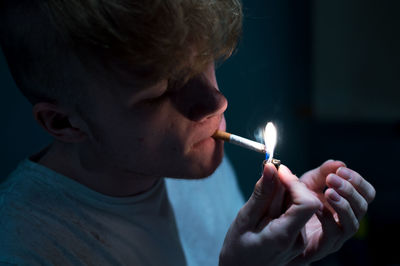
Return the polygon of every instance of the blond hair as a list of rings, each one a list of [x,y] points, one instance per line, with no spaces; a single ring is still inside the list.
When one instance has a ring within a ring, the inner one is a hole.
[[[40,56],[36,56],[37,62],[27,62],[19,58],[27,49],[30,55],[40,49],[38,44],[30,46],[39,33],[43,43],[53,39],[51,43],[55,43],[54,49],[61,50],[63,55],[68,55],[66,47],[72,47],[75,54],[82,58],[89,54],[88,58],[100,57],[107,62],[109,58],[115,58],[124,62],[134,70],[139,72],[144,79],[153,80],[166,79],[187,79],[201,71],[206,64],[213,60],[224,60],[229,57],[234,50],[241,33],[242,17],[241,5],[239,0],[84,0],[49,0],[45,1],[33,0],[16,1],[12,0],[2,0],[1,13],[3,26],[1,43],[14,78],[23,80],[26,73],[26,68],[37,68],[39,63],[46,66],[54,64],[54,59],[50,62],[44,57],[48,51],[39,51]],[[14,14],[19,14],[21,19],[18,23],[26,24],[26,28],[44,27],[47,22],[55,29],[51,35],[44,29],[35,29],[36,34],[29,34],[27,30],[21,30],[24,26],[15,27],[16,18],[12,18]],[[43,92],[35,96],[34,90],[24,82],[16,82],[22,90],[31,90],[23,93],[28,97],[42,97]],[[41,23],[35,26],[36,17],[41,17]],[[23,62],[24,73],[18,73]],[[71,85],[64,81],[64,87]],[[31,72],[30,79],[35,78]],[[62,74],[57,77],[62,79]],[[52,69],[46,70],[51,73]]]

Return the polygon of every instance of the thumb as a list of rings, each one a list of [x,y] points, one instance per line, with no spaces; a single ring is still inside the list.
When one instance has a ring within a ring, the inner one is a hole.
[[[263,217],[269,208],[273,199],[274,191],[277,186],[278,182],[278,174],[276,169],[274,165],[269,163],[264,166],[263,174],[256,184],[253,192],[249,199],[239,212],[238,217],[241,222],[241,227],[251,228],[255,228],[259,222]]]
[[[276,224],[280,227],[285,229],[288,234],[295,236],[302,229],[305,224],[318,210],[322,210],[323,206],[322,202],[318,198],[316,194],[307,188],[307,186],[303,183],[294,175],[290,171],[285,165],[281,165],[279,169],[279,175],[280,179],[287,189],[291,199],[291,204],[283,216],[281,216],[279,220]]]

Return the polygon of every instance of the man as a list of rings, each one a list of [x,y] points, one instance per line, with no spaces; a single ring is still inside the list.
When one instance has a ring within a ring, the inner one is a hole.
[[[143,0],[79,1],[4,0],[0,3],[1,21],[1,45],[17,85],[32,104],[34,117],[43,128],[54,137],[54,142],[44,150],[22,162],[1,186],[0,262],[33,265],[217,265],[268,265],[307,264],[335,251],[357,231],[359,222],[376,194],[374,188],[357,173],[345,167],[344,163],[330,160],[298,179],[283,165],[278,170],[267,164],[250,198],[244,205],[228,163],[223,157],[223,143],[211,137],[217,129],[225,130],[224,112],[228,102],[219,90],[215,76],[215,62],[227,58],[233,50],[241,30],[241,8],[238,0],[210,1],[206,0],[156,1]]]

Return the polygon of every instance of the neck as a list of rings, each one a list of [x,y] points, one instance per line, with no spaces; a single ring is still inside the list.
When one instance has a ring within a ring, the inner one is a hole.
[[[155,177],[146,176],[139,174],[125,172],[109,166],[103,162],[91,162],[91,165],[97,165],[102,167],[100,168],[91,170],[84,166],[79,155],[79,149],[71,144],[66,144],[55,141],[55,142],[36,155],[31,157],[32,160],[82,184],[95,191],[109,196],[120,197],[134,196],[145,192],[152,188],[159,178]]]

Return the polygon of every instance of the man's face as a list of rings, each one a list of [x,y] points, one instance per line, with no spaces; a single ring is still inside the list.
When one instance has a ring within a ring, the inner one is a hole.
[[[223,142],[214,140],[211,136],[217,129],[225,130],[225,120],[223,114],[227,107],[227,99],[219,92],[215,74],[214,63],[210,63],[201,74],[191,79],[182,87],[168,87],[168,80],[163,80],[147,88],[135,88],[127,75],[121,75],[120,80],[106,83],[98,82],[100,87],[93,101],[93,109],[88,119],[88,137],[83,145],[81,153],[81,158],[86,167],[99,168],[105,171],[142,176],[189,178],[200,178],[210,175],[221,162],[223,155]]]

